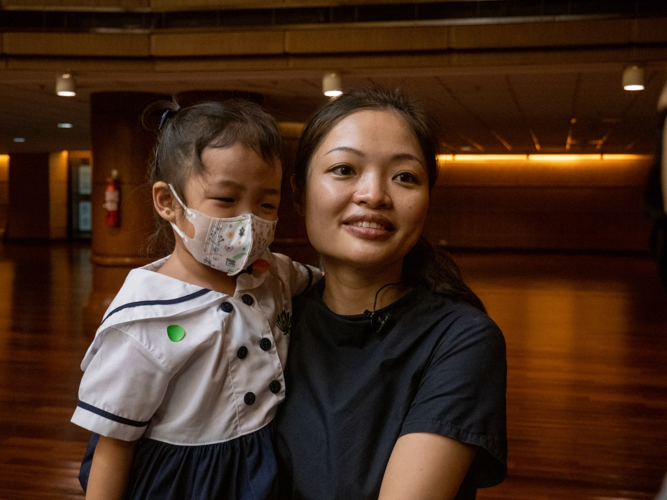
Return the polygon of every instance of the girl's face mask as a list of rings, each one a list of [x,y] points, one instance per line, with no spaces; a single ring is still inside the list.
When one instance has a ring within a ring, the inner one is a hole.
[[[170,183],[170,188],[176,199],[183,208],[187,219],[195,228],[194,238],[190,238],[173,223],[171,225],[176,233],[181,237],[187,249],[197,261],[233,276],[239,273],[250,265],[265,251],[273,241],[277,221],[269,221],[251,214],[245,214],[231,218],[214,218],[187,207],[181,200]]]

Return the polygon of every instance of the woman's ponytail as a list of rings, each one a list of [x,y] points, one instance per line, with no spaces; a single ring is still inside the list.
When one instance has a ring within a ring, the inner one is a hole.
[[[435,249],[423,236],[404,258],[402,277],[403,281],[413,286],[423,286],[431,291],[448,297],[453,300],[466,302],[486,313],[484,305],[474,292],[466,285],[462,278],[458,267],[448,252],[443,249]]]

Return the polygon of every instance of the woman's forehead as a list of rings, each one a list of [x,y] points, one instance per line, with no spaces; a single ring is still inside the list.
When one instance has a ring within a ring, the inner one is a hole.
[[[423,157],[419,141],[414,131],[402,115],[397,110],[363,109],[352,113],[339,120],[326,135],[316,151],[315,155],[322,157],[335,151],[357,151],[363,153],[386,153],[391,155],[402,154],[411,154],[418,157]]]

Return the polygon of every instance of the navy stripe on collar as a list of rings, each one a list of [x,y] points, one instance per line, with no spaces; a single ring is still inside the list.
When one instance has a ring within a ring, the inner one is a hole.
[[[109,313],[102,321],[103,323],[112,315],[124,309],[141,306],[162,305],[175,304],[188,301],[197,298],[210,292],[210,289],[203,289],[194,293],[181,297],[173,299],[140,301],[128,303],[118,307]]]
[[[83,409],[91,412],[108,419],[116,422],[134,427],[142,427],[147,426],[150,422],[150,420],[145,422],[137,421],[118,416],[79,400],[77,406]]]

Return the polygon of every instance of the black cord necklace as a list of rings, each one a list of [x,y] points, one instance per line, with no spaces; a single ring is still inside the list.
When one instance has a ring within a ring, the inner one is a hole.
[[[376,314],[376,308],[378,296],[381,290],[389,286],[396,286],[402,284],[402,282],[392,283],[386,284],[379,288],[375,295],[374,303],[372,312],[368,310],[364,310],[364,315],[370,318],[371,322],[371,327],[375,333],[380,333],[391,320],[391,314],[387,313],[379,315]]]

